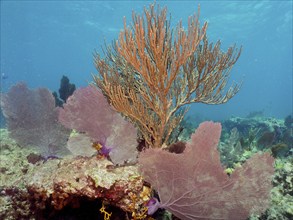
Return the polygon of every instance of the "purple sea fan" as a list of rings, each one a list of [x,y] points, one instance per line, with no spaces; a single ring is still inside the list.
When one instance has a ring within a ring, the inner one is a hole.
[[[69,151],[65,148],[67,140],[70,131],[62,126],[58,121],[58,110],[55,106],[55,101],[53,96],[49,90],[45,88],[41,88],[34,90],[30,90],[23,82],[11,87],[8,93],[2,95],[1,100],[1,108],[6,119],[10,137],[16,140],[19,145],[26,147],[36,147],[41,154],[45,156],[61,156]]]
[[[116,164],[122,164],[125,162],[132,163],[136,161],[137,156],[137,152],[136,148],[137,144],[136,137],[137,139],[137,130],[131,123],[126,121],[121,115],[113,110],[100,90],[93,86],[89,86],[77,90],[68,98],[67,102],[60,111],[59,120],[63,125],[71,129],[75,129],[80,132],[83,132],[91,138],[93,142],[98,142],[105,148],[110,149],[109,155],[112,161]]]
[[[185,151],[181,154],[170,153],[161,149],[148,149],[140,154],[139,159],[140,169],[146,181],[150,183],[154,189],[158,192],[160,202],[155,199],[149,204],[149,214],[153,213],[159,208],[164,208],[183,220],[198,219],[227,219],[236,220],[245,219],[251,214],[258,214],[266,210],[269,204],[269,195],[271,188],[271,178],[274,171],[273,165],[274,159],[267,153],[261,154],[257,154],[247,161],[240,167],[235,170],[230,177],[225,173],[220,161],[219,153],[217,149],[221,131],[220,123],[204,122],[199,127],[196,132],[192,135],[191,140],[187,145]]]

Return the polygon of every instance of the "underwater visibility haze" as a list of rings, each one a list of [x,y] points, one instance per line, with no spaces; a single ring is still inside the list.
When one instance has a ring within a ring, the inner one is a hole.
[[[132,11],[143,12],[143,8],[152,2],[148,1],[9,1],[1,1],[1,91],[5,92],[14,84],[20,81],[25,81],[30,88],[46,87],[53,91],[57,91],[62,74],[68,76],[78,87],[87,85],[92,79],[91,74],[96,72],[93,62],[93,54],[96,49],[100,54],[105,43],[110,44],[117,39],[120,31],[123,27],[123,17],[126,17],[127,23],[131,21]],[[200,17],[201,24],[208,22],[207,34],[210,42],[222,41],[221,50],[226,51],[228,47],[236,43],[237,47],[243,46],[242,54],[232,71],[229,83],[238,82],[243,82],[240,92],[225,105],[211,106],[197,104],[192,106],[190,112],[198,114],[205,118],[217,120],[228,118],[232,116],[245,116],[252,112],[262,112],[267,116],[283,118],[292,113],[292,1],[157,1],[161,7],[167,6],[171,17],[171,26],[175,27],[181,19],[185,28],[187,24],[187,18],[196,12],[199,4],[201,8]]]
[[[1,2],[1,67],[0,176],[0,219],[171,219],[221,219],[234,220],[293,219],[293,185],[292,48],[292,1],[18,1],[5,1]]]

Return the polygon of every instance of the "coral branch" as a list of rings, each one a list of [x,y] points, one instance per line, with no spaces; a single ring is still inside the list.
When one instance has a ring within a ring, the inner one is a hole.
[[[105,60],[96,53],[95,57],[95,64],[99,74],[93,77],[96,85],[100,88],[116,111],[120,112],[130,119],[139,129],[148,146],[159,147],[169,143],[171,133],[179,124],[186,112],[180,109],[185,105],[190,103],[199,102],[210,104],[218,104],[225,103],[238,92],[240,86],[234,85],[226,92],[225,89],[231,69],[240,56],[240,52],[234,47],[230,47],[226,53],[220,51],[220,41],[213,45],[208,43],[206,35],[207,22],[201,27],[199,21],[199,14],[189,17],[187,31],[180,22],[174,31],[171,27],[170,22],[167,18],[167,8],[155,10],[155,6],[151,5],[149,9],[145,8],[144,17],[133,13],[133,26],[129,28],[124,20],[124,29],[120,33],[118,40],[112,47],[107,47]]]

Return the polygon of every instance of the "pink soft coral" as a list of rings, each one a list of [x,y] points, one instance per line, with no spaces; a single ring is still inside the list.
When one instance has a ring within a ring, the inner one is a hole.
[[[103,146],[103,151],[107,152],[115,164],[122,164],[125,162],[131,163],[136,162],[137,152],[136,148],[137,144],[136,137],[137,139],[137,130],[131,123],[126,121],[121,115],[113,110],[100,90],[93,86],[89,86],[76,90],[68,99],[66,103],[60,111],[59,120],[62,124],[68,128],[73,129],[86,134],[93,142],[97,142]]]
[[[243,166],[236,169],[230,177],[225,173],[220,161],[219,153],[217,149],[221,131],[220,123],[204,122],[199,127],[196,132],[192,135],[191,140],[182,154],[178,154],[170,153],[161,149],[149,149],[141,153],[139,160],[140,168],[146,181],[150,182],[154,189],[157,190],[160,200],[153,199],[149,204],[149,214],[153,213],[159,208],[164,208],[172,213],[181,219],[246,219],[250,214],[263,212],[268,206],[269,193],[271,188],[271,177],[274,171],[273,165],[274,159],[267,153],[261,154],[257,154],[246,162]]]
[[[62,156],[68,153],[65,147],[70,131],[62,126],[58,121],[58,108],[56,108],[54,98],[51,92],[45,88],[40,88],[33,90],[28,88],[26,84],[22,83],[18,83],[10,88],[10,90],[5,94],[0,94],[1,98],[1,102],[0,104],[7,123],[7,127],[9,131],[9,136],[14,139],[15,139],[18,144],[23,147],[33,147],[41,154],[46,157],[57,156]]]

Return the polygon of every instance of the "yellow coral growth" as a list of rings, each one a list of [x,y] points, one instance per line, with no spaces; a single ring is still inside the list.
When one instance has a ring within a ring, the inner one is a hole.
[[[141,200],[145,201],[145,202],[149,200],[150,198],[151,189],[148,187],[144,186],[143,189],[143,191],[138,195],[131,193],[129,195],[131,202],[128,208],[131,210],[132,216],[132,220],[141,220],[145,219],[152,220],[153,218],[147,216],[147,214],[148,208],[147,208],[144,203],[143,206],[138,204]]]
[[[102,206],[99,211],[103,214],[104,214],[104,220],[110,220],[110,218],[112,214],[113,213],[110,213],[105,210],[105,206],[103,202]]]

